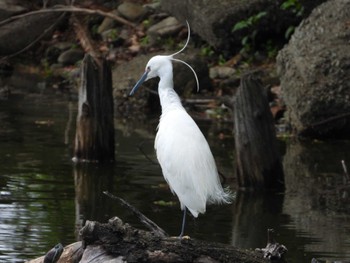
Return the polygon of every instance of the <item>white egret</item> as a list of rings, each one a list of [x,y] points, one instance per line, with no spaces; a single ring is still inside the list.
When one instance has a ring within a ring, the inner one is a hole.
[[[177,196],[184,211],[180,237],[182,237],[184,233],[186,214],[186,207],[194,217],[198,217],[198,213],[205,213],[206,209],[206,204],[217,203],[230,203],[231,196],[229,191],[222,188],[219,178],[216,164],[208,144],[204,136],[197,125],[184,108],[179,97],[173,87],[173,72],[172,61],[177,61],[186,64],[194,73],[197,83],[197,90],[200,86],[195,72],[192,67],[185,62],[174,58],[173,56],[183,51],[187,45],[190,37],[190,29],[188,26],[188,37],[185,46],[179,51],[171,55],[158,55],[151,58],[147,64],[143,75],[130,92],[130,96],[134,94],[143,82],[155,77],[160,77],[158,92],[162,110],[154,145],[157,157],[161,167],[163,175],[173,193]]]

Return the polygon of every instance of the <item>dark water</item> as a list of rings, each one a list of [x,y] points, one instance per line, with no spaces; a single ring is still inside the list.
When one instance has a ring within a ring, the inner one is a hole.
[[[71,162],[76,109],[76,101],[59,92],[55,95],[39,87],[30,92],[16,92],[7,100],[0,101],[0,262],[22,262],[42,255],[60,241],[64,246],[77,240],[77,232],[85,220],[97,220],[104,222],[115,215],[137,227],[143,227],[127,210],[101,193],[106,190],[125,199],[171,234],[175,235],[179,234],[182,214],[176,199],[167,188],[161,174],[160,167],[149,160],[155,161],[153,142],[157,120],[153,118],[143,124],[127,120],[116,119],[116,163],[107,165],[85,164],[76,165]],[[266,228],[275,228],[277,241],[288,247],[287,262],[310,262],[313,257],[325,260],[350,260],[350,215],[332,210],[318,202],[318,197],[312,189],[329,187],[337,181],[342,181],[340,159],[350,160],[350,142],[314,142],[306,144],[281,143],[286,174],[287,190],[285,194],[273,195],[260,195],[253,193],[238,194],[235,202],[231,205],[209,207],[206,214],[195,220],[189,217],[186,231],[191,237],[230,244],[243,248],[260,248],[266,245]],[[233,168],[234,157],[233,148],[233,139],[228,131],[231,124],[201,122],[200,126],[207,137],[216,158],[219,168],[223,172],[230,182],[234,175]],[[159,201],[170,202],[168,206],[157,205]],[[218,139],[221,130],[226,135],[225,139]],[[31,86],[39,86],[35,81]]]

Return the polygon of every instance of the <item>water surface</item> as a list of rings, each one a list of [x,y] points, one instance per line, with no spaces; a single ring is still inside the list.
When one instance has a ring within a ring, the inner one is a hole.
[[[119,204],[101,193],[106,190],[123,198],[136,207],[143,213],[172,235],[179,235],[182,215],[177,200],[170,192],[163,179],[153,151],[153,141],[158,117],[153,117],[142,123],[133,121],[132,115],[129,119],[116,119],[116,163],[103,165],[93,164],[75,164],[71,162],[76,109],[76,100],[73,96],[34,87],[32,91],[15,90],[8,100],[0,101],[0,262],[20,262],[43,255],[56,244],[60,242],[65,245],[74,242],[79,238],[77,232],[86,220],[97,220],[104,222],[113,216],[117,216],[137,227],[144,228],[133,215]],[[189,217],[186,231],[191,237],[234,245],[243,248],[260,248],[266,245],[266,229],[275,228],[277,241],[284,244],[288,249],[287,259],[291,262],[310,262],[312,257],[325,260],[344,260],[350,258],[350,214],[333,210],[319,202],[313,188],[330,188],[338,180],[342,180],[340,160],[345,159],[350,163],[350,142],[344,142],[281,143],[286,175],[287,189],[286,194],[260,195],[253,193],[239,193],[234,203],[230,205],[208,207],[207,213],[196,219]],[[207,137],[216,158],[219,168],[230,183],[234,182],[234,153],[233,138],[228,131],[232,124],[203,121],[199,125]],[[169,205],[165,206],[159,205],[159,201],[163,201]],[[226,136],[218,136],[222,132]],[[36,81],[30,85],[37,85]]]

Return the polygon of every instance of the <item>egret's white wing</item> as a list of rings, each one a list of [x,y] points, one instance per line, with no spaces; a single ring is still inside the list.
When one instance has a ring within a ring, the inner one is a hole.
[[[155,142],[155,147],[158,160],[161,166],[164,177],[172,190],[178,197],[182,206],[186,206],[196,218],[200,214],[205,212],[207,202],[220,202],[225,201],[224,193],[218,178],[217,168],[213,157],[207,142],[201,131],[193,120],[184,109],[178,109],[162,114]]]

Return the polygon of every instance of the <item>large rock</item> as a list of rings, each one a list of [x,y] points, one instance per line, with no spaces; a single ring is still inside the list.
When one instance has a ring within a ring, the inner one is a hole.
[[[50,34],[54,29],[53,25],[60,19],[63,18],[62,13],[48,12],[24,17],[2,25],[0,27],[0,56],[4,56],[13,54],[20,51],[33,43],[38,38],[44,34]]]
[[[350,38],[350,0],[338,0],[336,1],[329,1],[315,9],[310,16],[297,29],[288,45],[280,51],[277,60],[277,66],[281,81],[282,93],[287,106],[291,124],[301,134],[332,137],[339,136],[350,136],[350,48],[349,44]]]
[[[292,8],[285,10],[281,9],[281,4],[286,0],[223,0],[217,1],[199,0],[195,1],[189,0],[176,1],[170,0],[162,0],[161,5],[162,9],[168,12],[182,22],[188,20],[194,32],[209,44],[225,53],[229,53],[237,51],[240,47],[242,37],[254,30],[258,33],[257,40],[261,39],[265,40],[273,35],[284,35],[288,27],[298,24],[304,16],[308,15],[314,7],[326,0],[299,0],[304,7],[304,11],[302,16],[297,16],[292,12]],[[236,23],[258,14],[261,12],[268,12],[259,23],[245,31],[238,31],[232,34],[232,29]]]
[[[16,15],[24,12],[28,10],[24,7],[13,3],[9,0],[2,0],[4,1],[0,1],[0,21],[4,20],[14,15]]]

